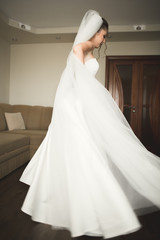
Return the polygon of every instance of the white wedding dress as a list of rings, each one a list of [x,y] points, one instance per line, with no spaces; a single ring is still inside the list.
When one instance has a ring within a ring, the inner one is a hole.
[[[26,168],[20,180],[30,185],[30,187],[23,205],[22,210],[32,216],[33,220],[44,223],[49,224],[54,228],[64,228],[70,230],[72,237],[84,235],[101,236],[108,238],[132,232],[138,230],[141,226],[136,215],[156,210],[160,205],[160,158],[146,150],[146,149],[134,134],[126,120],[108,91],[96,80],[95,75],[99,67],[95,58],[89,60],[83,65],[71,51],[67,61],[67,65],[62,75],[60,83],[57,90],[52,119],[46,136],[36,153]],[[94,21],[93,14],[99,20],[100,16],[94,11],[90,11],[86,14],[93,16],[87,22],[86,26]],[[92,34],[96,32],[102,21],[100,21]],[[78,40],[83,41],[79,37]]]

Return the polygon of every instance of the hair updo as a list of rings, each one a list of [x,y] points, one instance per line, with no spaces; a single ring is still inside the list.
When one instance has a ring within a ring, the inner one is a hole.
[[[101,26],[99,30],[98,31],[102,30],[100,29],[108,30],[109,26],[108,22],[102,17],[102,21],[103,21]]]

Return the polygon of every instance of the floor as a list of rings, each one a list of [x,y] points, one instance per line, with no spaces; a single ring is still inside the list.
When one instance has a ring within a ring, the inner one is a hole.
[[[52,230],[50,226],[43,224],[33,222],[29,216],[23,213],[20,209],[27,191],[28,187],[19,181],[19,177],[21,176],[24,167],[22,167],[1,180],[0,181],[0,239],[3,240],[72,240],[102,240],[102,238],[83,236],[76,238],[71,238],[69,231],[56,230]],[[160,240],[160,211],[155,213],[149,214],[139,218],[143,225],[142,229],[134,233],[127,235],[120,236],[112,239],[113,240]]]

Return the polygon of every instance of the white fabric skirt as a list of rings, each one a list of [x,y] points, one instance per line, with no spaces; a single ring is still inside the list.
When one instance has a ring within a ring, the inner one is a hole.
[[[63,74],[57,91],[52,119],[46,136],[36,153],[26,168],[20,180],[30,185],[30,187],[23,205],[22,210],[26,213],[32,216],[33,220],[51,225],[52,227],[63,228],[70,230],[72,237],[84,235],[101,236],[108,238],[132,232],[137,230],[141,227],[136,214],[157,210],[156,207],[160,207],[160,159],[145,148],[134,134],[123,115],[109,93],[80,62],[74,59],[74,66],[67,67]]]

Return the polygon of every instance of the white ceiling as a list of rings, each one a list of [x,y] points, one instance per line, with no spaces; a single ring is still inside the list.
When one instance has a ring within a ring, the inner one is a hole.
[[[160,24],[160,0],[0,0],[0,7],[1,11],[5,13],[9,18],[25,23],[34,27],[46,28],[51,27],[65,27],[78,26],[84,13],[89,9],[93,9],[98,11],[100,15],[106,18],[111,25],[123,25],[146,24]]]
[[[0,0],[0,13],[1,19],[5,20],[5,26],[1,21],[0,25],[1,31],[0,30],[1,35],[3,27],[3,33],[8,40],[15,38],[18,43],[23,42],[26,38],[28,39],[33,37],[35,42],[42,37],[44,42],[50,35],[50,41],[53,41],[53,36],[56,40],[61,40],[65,41],[64,35],[72,37],[68,41],[72,39],[85,12],[89,9],[97,10],[109,23],[112,40],[122,39],[123,41],[125,36],[131,39],[136,40],[137,37],[146,39],[147,35],[149,40],[160,40],[160,0]],[[30,33],[22,31],[22,29],[14,29],[19,27],[19,23],[25,24],[31,27]],[[138,33],[132,27],[136,25],[145,25],[146,27],[145,31]],[[37,33],[37,36],[31,36],[31,33]],[[5,27],[7,27],[7,32],[5,31]],[[23,33],[25,37],[23,40]]]

